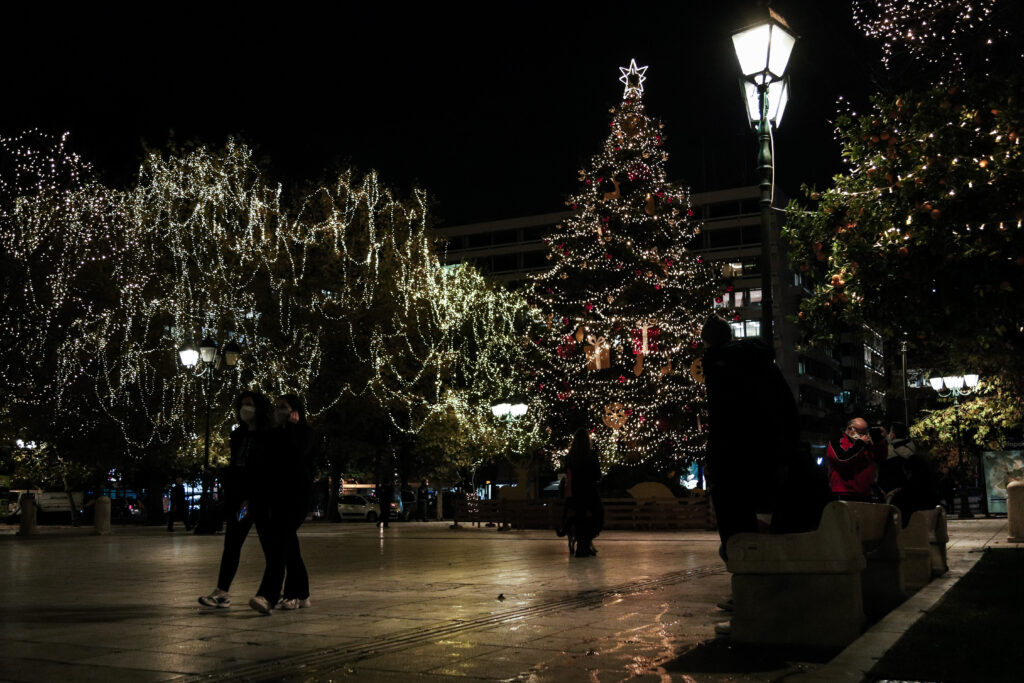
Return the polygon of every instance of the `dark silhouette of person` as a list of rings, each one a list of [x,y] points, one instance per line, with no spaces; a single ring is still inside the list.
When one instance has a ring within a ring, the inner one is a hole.
[[[230,463],[221,475],[226,523],[224,544],[216,586],[210,594],[199,597],[200,604],[211,607],[229,607],[231,603],[229,591],[238,567],[241,549],[254,523],[254,518],[249,509],[249,501],[252,494],[254,464],[260,460],[261,449],[265,448],[272,410],[270,401],[264,394],[254,391],[245,391],[239,395],[235,402],[236,427],[230,433]]]
[[[293,394],[285,394],[276,399],[273,413],[274,425],[267,434],[267,446],[258,462],[250,503],[266,564],[260,587],[250,602],[251,608],[268,615],[275,608],[291,610],[310,606],[308,573],[302,557],[297,532],[307,515],[312,497],[313,464],[313,434],[307,422],[304,406],[300,398]]]
[[[167,528],[168,532],[173,531],[174,522],[179,520],[183,522],[186,531],[191,530],[191,524],[189,518],[189,514],[185,491],[183,485],[183,478],[179,476],[170,490]]]
[[[381,454],[381,459],[379,464],[377,482],[375,490],[379,508],[379,513],[377,525],[381,528],[388,528],[392,502],[394,495],[394,475],[392,465],[392,451],[388,445]]]
[[[567,457],[565,495],[565,505],[568,512],[567,524],[572,524],[575,529],[576,546],[575,557],[595,556],[597,552],[593,546],[593,539],[598,536],[603,527],[604,517],[598,486],[601,476],[598,454],[593,445],[590,433],[586,428],[580,428],[575,433]]]
[[[902,423],[892,423],[889,433],[889,458],[878,466],[878,485],[885,492],[887,501],[900,509],[903,527],[907,526],[914,511],[932,509],[939,503],[939,496],[934,481],[934,477],[928,461],[917,453],[916,445],[910,437],[906,425]]]
[[[705,350],[702,362],[707,391],[709,429],[705,472],[708,479],[721,542],[719,553],[725,560],[727,541],[733,534],[758,531],[757,512],[773,513],[780,498],[803,502],[803,492],[796,487],[802,477],[790,477],[790,473],[805,473],[807,464],[799,459],[799,418],[794,397],[775,362],[773,350],[758,337],[733,340],[729,323],[712,315],[704,324],[702,334]],[[814,517],[814,507],[800,505],[785,511],[778,530],[817,525],[821,513]]]
[[[429,499],[429,488],[426,480],[425,479],[421,481],[416,493],[417,517],[420,521],[427,521],[427,511]]]

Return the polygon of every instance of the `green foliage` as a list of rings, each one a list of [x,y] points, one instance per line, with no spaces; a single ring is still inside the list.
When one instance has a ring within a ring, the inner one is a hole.
[[[956,86],[943,85],[896,95],[875,97],[869,113],[841,115],[836,125],[850,171],[833,179],[833,186],[823,191],[805,188],[811,208],[790,202],[786,230],[792,262],[812,279],[814,293],[801,303],[800,319],[812,340],[830,339],[845,328],[866,323],[889,338],[906,330],[922,364],[930,361],[983,369],[1015,364],[1024,345],[1024,301],[1020,289],[1024,274],[1024,159],[1019,140],[1024,131],[1024,78],[1014,75],[1005,79],[981,79]]]
[[[911,436],[931,451],[946,470],[956,470],[962,458],[970,467],[974,464],[970,454],[979,448],[999,451],[1005,444],[1009,430],[1019,430],[1024,424],[1024,399],[1019,386],[1015,386],[1013,378],[1005,376],[997,376],[988,381],[982,380],[970,397],[962,397],[957,407],[951,403],[946,407],[928,412],[911,427]],[[960,436],[963,440],[964,452],[960,452]]]

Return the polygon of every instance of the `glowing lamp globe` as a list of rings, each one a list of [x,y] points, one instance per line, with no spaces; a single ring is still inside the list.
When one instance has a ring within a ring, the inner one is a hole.
[[[191,368],[195,366],[199,359],[199,352],[192,343],[187,343],[182,346],[178,350],[180,361],[183,366]]]

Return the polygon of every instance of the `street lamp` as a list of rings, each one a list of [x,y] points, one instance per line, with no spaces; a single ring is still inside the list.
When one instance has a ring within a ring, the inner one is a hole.
[[[958,450],[958,463],[961,479],[961,510],[957,518],[968,519],[975,517],[970,510],[969,499],[966,484],[966,478],[963,473],[965,463],[963,442],[960,421],[959,396],[968,395],[978,386],[980,377],[976,374],[966,374],[941,377],[933,377],[929,379],[930,386],[943,398],[953,397]],[[983,492],[982,498],[984,502],[985,497]]]
[[[212,385],[213,375],[224,365],[231,369],[236,365],[241,349],[235,341],[229,341],[221,352],[218,352],[218,343],[207,336],[201,343],[198,351],[192,343],[183,344],[178,350],[179,357],[183,367],[194,368],[202,362],[198,375],[206,377],[206,415],[203,470],[202,475],[202,488],[200,502],[200,517],[195,529],[195,534],[211,534],[216,532],[213,515],[209,513],[209,486],[211,411]]]
[[[770,345],[774,345],[772,324],[773,310],[771,251],[771,214],[773,179],[773,163],[771,125],[778,127],[790,95],[788,79],[785,72],[794,45],[798,37],[781,16],[769,9],[767,18],[735,32],[732,38],[741,73],[740,82],[749,123],[757,130],[759,139],[758,168],[760,173],[761,245],[761,302],[762,310],[761,337]]]
[[[495,417],[506,425],[506,431],[510,433],[512,423],[518,418],[526,414],[528,407],[524,400],[519,398],[497,400],[491,407],[492,413]],[[527,476],[527,485],[528,483],[528,474]]]

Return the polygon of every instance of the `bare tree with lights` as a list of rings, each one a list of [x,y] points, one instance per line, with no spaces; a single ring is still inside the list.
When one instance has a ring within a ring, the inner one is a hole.
[[[625,90],[621,104],[611,109],[610,131],[603,148],[580,173],[581,189],[566,202],[576,212],[549,236],[551,269],[535,278],[534,298],[545,319],[546,333],[535,341],[546,353],[546,362],[539,367],[534,389],[547,399],[554,443],[568,439],[574,419],[593,429],[607,461],[632,464],[645,463],[667,470],[702,456],[704,441],[701,420],[705,394],[696,367],[702,321],[711,313],[717,280],[700,256],[686,247],[701,230],[690,205],[689,191],[667,181],[664,125],[646,115],[642,98],[646,67],[637,67],[635,60],[621,72]]]

